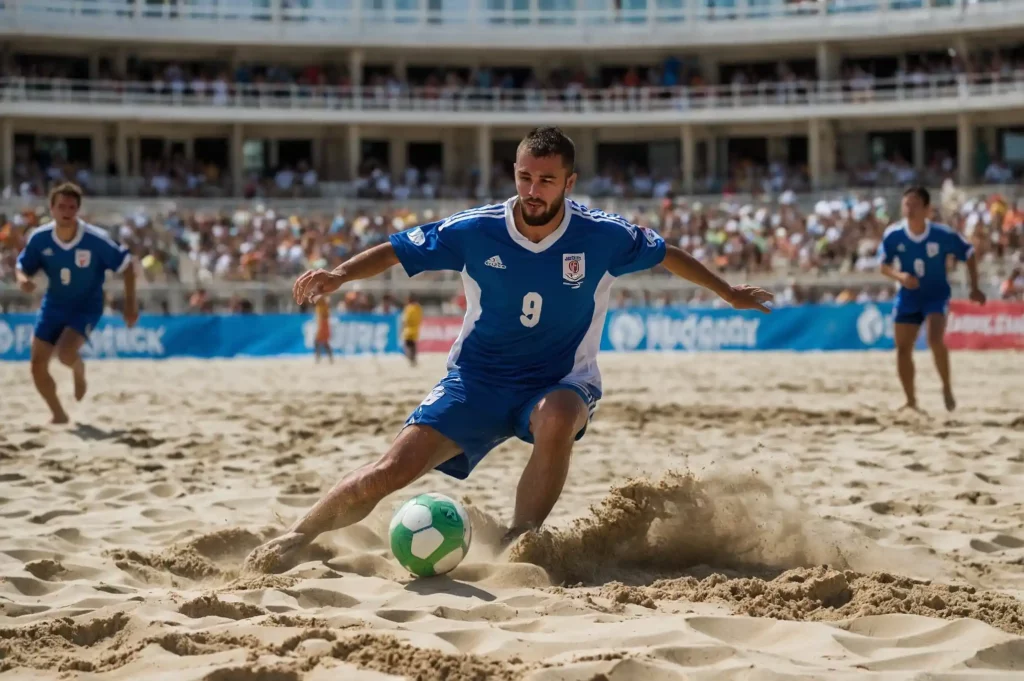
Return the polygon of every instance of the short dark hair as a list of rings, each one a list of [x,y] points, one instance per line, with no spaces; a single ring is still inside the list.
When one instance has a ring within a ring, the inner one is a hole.
[[[930,192],[923,186],[919,185],[915,185],[908,188],[904,191],[902,196],[905,197],[911,195],[915,195],[919,197],[926,208],[930,205]]]
[[[570,174],[575,170],[575,147],[573,142],[560,128],[553,126],[542,126],[532,129],[521,141],[517,150],[517,155],[525,151],[533,156],[542,158],[557,155],[561,157]]]
[[[52,207],[58,196],[64,196],[73,197],[76,201],[78,207],[81,206],[83,194],[82,189],[76,184],[69,182],[64,182],[52,188],[49,194],[49,205]]]

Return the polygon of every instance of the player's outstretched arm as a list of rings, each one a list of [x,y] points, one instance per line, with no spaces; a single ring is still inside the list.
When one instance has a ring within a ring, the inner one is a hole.
[[[369,278],[382,273],[400,262],[393,247],[389,242],[374,247],[355,256],[331,271],[321,269],[308,271],[299,277],[293,287],[293,295],[296,303],[301,304],[311,301],[313,297],[333,292],[346,282]]]
[[[774,299],[774,295],[770,292],[760,288],[744,285],[732,286],[682,249],[675,246],[667,245],[664,259],[661,264],[676,276],[692,282],[712,291],[736,309],[754,309],[767,313],[771,311],[764,304]]]

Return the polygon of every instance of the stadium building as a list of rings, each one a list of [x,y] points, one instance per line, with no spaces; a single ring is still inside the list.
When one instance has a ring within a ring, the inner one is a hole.
[[[1007,182],[1024,156],[1024,2],[1015,0],[516,0],[8,0],[0,5],[3,81],[0,115],[3,184],[18,191],[35,167],[44,174],[63,162],[94,194],[176,194],[166,168],[175,162],[189,168],[186,190],[204,196],[242,196],[262,179],[278,195],[504,196],[517,140],[539,122],[562,125],[577,142],[583,194],[665,195],[757,187],[808,189],[954,177],[961,184]]]

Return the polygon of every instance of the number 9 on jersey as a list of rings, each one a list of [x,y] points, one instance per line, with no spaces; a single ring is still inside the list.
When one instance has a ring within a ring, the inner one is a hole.
[[[529,328],[536,326],[539,322],[542,308],[542,298],[537,292],[529,292],[523,297],[522,314],[519,319],[523,325]]]

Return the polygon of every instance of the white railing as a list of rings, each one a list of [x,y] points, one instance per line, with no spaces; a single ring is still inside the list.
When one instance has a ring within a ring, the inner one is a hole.
[[[286,6],[279,0],[170,0],[161,3],[136,0],[7,0],[0,9],[0,15],[61,17],[137,21],[250,23],[255,22],[276,23],[347,24],[352,22],[396,24],[411,27],[420,24],[458,26],[474,25],[553,26],[620,24],[629,26],[653,23],[720,22],[743,20],[766,20],[849,14],[932,11],[976,12],[980,6],[1013,4],[1014,0],[630,0],[618,2],[610,0],[563,0],[545,8],[536,2],[520,4],[507,0],[457,0],[432,4],[425,0],[313,0],[300,6]]]
[[[636,47],[651,46],[652,37],[657,44],[728,44],[821,39],[827,36],[847,39],[884,34],[1004,28],[1024,24],[1024,0],[564,0],[517,2],[513,0],[315,0],[289,4],[279,0],[97,0],[4,0],[0,5],[0,32],[143,39],[148,37],[181,42],[245,42],[257,39],[293,44],[376,45],[496,45],[531,49],[550,48],[550,40],[558,34],[560,46],[606,44]],[[803,30],[820,31],[815,36],[801,35]]]
[[[185,121],[189,110],[202,111],[208,119],[210,110],[241,111],[284,113],[297,120],[313,112],[366,112],[372,115],[385,112],[473,114],[477,123],[488,124],[488,119],[480,114],[658,114],[747,109],[779,109],[842,105],[840,116],[872,113],[883,103],[954,101],[979,103],[983,97],[1003,96],[1011,106],[1024,106],[1024,70],[1004,74],[931,75],[914,82],[909,77],[872,80],[787,82],[702,87],[578,89],[500,89],[403,87],[392,91],[386,87],[342,87],[283,84],[239,85],[225,83],[219,91],[191,92],[186,84],[163,83],[159,91],[153,83],[98,80],[34,79],[16,77],[0,78],[0,115],[6,104],[35,103],[83,106],[151,107],[153,117]],[[419,124],[446,124],[443,119],[420,119]],[[648,122],[631,116],[624,121],[632,124]],[[63,109],[54,114],[64,117],[75,115]]]

